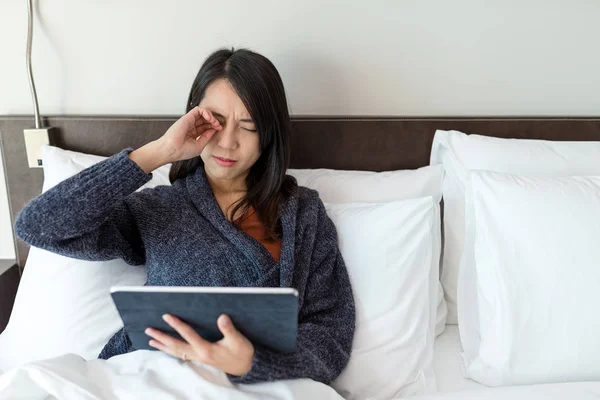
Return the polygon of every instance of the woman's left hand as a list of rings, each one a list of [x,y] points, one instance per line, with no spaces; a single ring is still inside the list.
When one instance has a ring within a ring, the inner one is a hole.
[[[254,354],[254,345],[234,327],[230,318],[226,315],[222,315],[217,319],[217,324],[224,337],[219,341],[212,343],[199,336],[193,328],[176,317],[167,314],[162,317],[168,324],[178,332],[185,341],[179,340],[157,329],[147,328],[145,333],[154,339],[149,341],[149,345],[178,358],[197,361],[204,364],[210,365],[232,375],[241,376],[250,371]]]

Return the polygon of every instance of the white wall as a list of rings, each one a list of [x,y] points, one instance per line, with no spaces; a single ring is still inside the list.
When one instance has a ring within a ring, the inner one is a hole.
[[[286,0],[232,0],[225,2],[193,0],[147,1],[38,0],[34,46],[34,70],[42,114],[180,114],[184,109],[190,84],[207,53],[221,46],[246,46],[263,53],[273,61],[284,78],[292,114],[415,115],[598,115],[600,110],[600,54],[598,50],[600,2],[595,0],[372,0],[368,1]],[[32,114],[25,64],[26,8],[25,0],[2,0],[0,7],[0,37],[3,41],[0,80],[0,114]],[[0,257],[11,254],[5,192],[0,184]]]

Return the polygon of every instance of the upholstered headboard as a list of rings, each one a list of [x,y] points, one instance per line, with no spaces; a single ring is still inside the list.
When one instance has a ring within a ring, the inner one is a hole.
[[[452,129],[496,137],[582,141],[600,141],[600,118],[584,117],[529,117],[525,118],[467,117],[454,118],[450,117],[297,117],[293,118],[292,151],[291,168],[322,168],[381,171],[400,169],[412,169],[428,165],[432,140],[436,129]],[[44,125],[58,128],[51,144],[65,149],[108,156],[128,147],[136,148],[162,135],[178,117],[172,116],[53,116],[45,119]],[[0,142],[6,171],[9,201],[13,220],[26,203],[41,192],[44,170],[28,168],[23,134],[23,129],[32,127],[34,119],[30,116],[0,116]],[[16,240],[17,259],[21,268],[25,263],[29,249],[25,243]]]

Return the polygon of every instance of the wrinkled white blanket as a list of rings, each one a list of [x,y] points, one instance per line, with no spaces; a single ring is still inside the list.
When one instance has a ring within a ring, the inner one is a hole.
[[[314,400],[344,400],[331,387],[308,379],[283,381],[250,385],[232,385],[223,372],[201,364],[181,361],[160,352],[141,350],[104,360],[93,360],[87,361],[79,356],[72,354],[27,364],[5,372],[0,377],[0,400],[64,399],[88,400],[95,399],[133,399],[148,398],[160,400],[166,399],[273,400],[307,399]],[[457,392],[441,393],[410,398],[416,400],[560,400],[564,399],[587,400],[600,400],[600,382],[568,383],[476,389]]]
[[[283,381],[250,385],[232,385],[224,373],[213,368],[193,362],[184,362],[163,353],[152,351],[136,351],[106,360],[86,360],[79,356],[72,354],[26,364],[8,371],[0,376],[0,399],[16,400],[21,399],[75,399],[79,400],[114,399],[204,399],[235,400],[266,399],[270,400],[307,399],[339,400],[343,399],[329,386],[308,379]]]

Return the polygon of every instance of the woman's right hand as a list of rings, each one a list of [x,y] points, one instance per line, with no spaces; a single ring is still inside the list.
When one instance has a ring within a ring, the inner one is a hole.
[[[219,122],[210,111],[195,106],[194,108],[177,120],[159,140],[169,155],[170,162],[190,159],[199,156],[208,142],[216,132],[223,129]]]
[[[176,121],[167,131],[164,135],[157,140],[149,143],[142,147],[130,153],[129,158],[136,163],[148,174],[154,170],[166,164],[189,159],[199,156],[208,142],[217,131],[223,129],[219,122],[210,111],[195,107]]]

